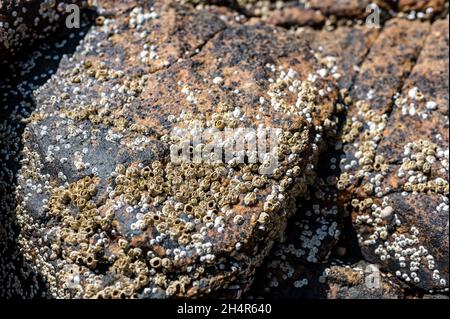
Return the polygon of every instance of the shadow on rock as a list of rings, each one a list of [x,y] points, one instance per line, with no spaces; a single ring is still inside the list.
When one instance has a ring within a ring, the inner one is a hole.
[[[83,13],[81,28],[72,30],[66,29],[62,30],[56,35],[13,61],[0,63],[0,73],[2,77],[0,81],[0,298],[44,298],[48,296],[45,283],[41,274],[37,273],[26,260],[20,249],[20,229],[16,214],[17,200],[15,194],[17,186],[17,175],[20,167],[22,147],[21,138],[28,119],[32,116],[32,112],[36,108],[35,93],[57,71],[60,61],[70,57],[91,27],[96,17],[93,11]],[[35,256],[25,256],[30,259]]]

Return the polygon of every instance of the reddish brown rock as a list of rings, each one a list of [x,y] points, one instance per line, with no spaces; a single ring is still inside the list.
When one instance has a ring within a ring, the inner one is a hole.
[[[311,8],[319,10],[325,15],[333,15],[339,17],[350,18],[361,18],[367,15],[366,9],[372,1],[366,0],[362,1],[358,0],[310,0],[309,3]]]
[[[298,26],[320,26],[325,23],[325,18],[319,11],[306,9],[298,7],[288,7],[278,11],[276,11],[268,18],[267,23],[279,26],[287,27]]]
[[[400,299],[404,297],[404,293],[396,278],[384,273],[378,269],[378,265],[370,264],[364,261],[347,265],[337,260],[321,264],[303,264],[293,260],[279,260],[268,261],[267,266],[260,270],[261,281],[257,282],[250,294],[253,297],[289,299]]]
[[[340,89],[350,89],[353,83],[355,77],[358,73],[359,67],[363,62],[367,54],[373,43],[377,38],[379,33],[378,29],[365,26],[356,26],[348,27],[342,26],[331,31],[310,29],[306,28],[297,35],[300,37],[305,37],[311,41],[313,47],[317,53],[319,59],[324,65],[329,65],[332,70],[332,75],[338,82]]]
[[[48,288],[41,296],[91,298],[239,297],[250,288],[256,269],[261,268],[256,279],[253,296],[311,298],[404,298],[395,275],[415,289],[444,293],[448,292],[448,248],[448,211],[448,20],[437,20],[430,30],[429,23],[393,18],[381,30],[366,26],[289,30],[261,25],[261,20],[285,27],[328,25],[336,17],[346,24],[365,17],[368,1],[309,1],[314,9],[288,1],[226,1],[160,1],[149,2],[142,6],[136,1],[101,1],[92,27],[82,41],[43,46],[24,63],[10,64],[6,77],[0,84],[1,116],[7,118],[0,126],[1,147],[0,196],[11,200],[16,190],[20,203],[1,201],[0,226],[0,265],[0,296],[38,296],[36,286]],[[260,173],[258,165],[230,163],[173,165],[169,153],[194,132],[206,128],[255,128],[259,126],[282,128],[279,153],[282,169],[269,177]],[[347,265],[327,262],[331,252],[344,257],[344,247],[335,247],[349,212],[365,259],[382,266],[381,287],[368,288],[366,263]],[[441,12],[441,1],[428,1],[419,9],[417,2],[399,1],[399,11],[425,10],[428,5]],[[339,124],[334,115],[338,113],[348,119],[342,139],[334,133]],[[7,219],[11,216],[20,224],[20,236],[12,238],[16,224]],[[410,90],[420,97],[411,112]],[[178,128],[191,130],[182,136],[170,136]],[[241,13],[256,17],[243,26]],[[319,154],[327,145],[336,146],[319,159]],[[26,282],[40,282],[27,291]],[[84,30],[67,38],[84,37]],[[335,81],[343,98],[338,102]],[[50,58],[59,67],[50,68]],[[20,259],[26,260],[19,266],[13,263]],[[21,165],[19,174],[11,167]]]
[[[431,28],[417,61],[402,86],[401,93],[396,98],[392,113],[388,110],[383,121],[370,123],[375,134],[366,136],[373,146],[365,150],[370,156],[360,153],[357,157],[366,165],[360,170],[361,182],[354,180],[355,185],[360,185],[347,202],[349,208],[353,213],[353,223],[357,231],[364,256],[371,262],[382,264],[386,270],[412,285],[428,291],[443,292],[448,291],[448,250],[442,249],[448,242],[448,86],[444,79],[448,78],[448,41],[440,41],[448,38],[448,19],[435,22]],[[341,175],[340,183],[344,194],[348,195],[348,175]],[[374,111],[366,107],[367,112]]]
[[[435,13],[443,11],[447,3],[447,7],[449,3],[444,0],[399,0],[397,4],[397,7],[399,11],[407,12],[410,11],[424,11],[428,9],[428,8],[432,8]]]
[[[449,53],[448,41],[449,37],[448,26],[448,18],[433,24],[430,34],[422,51],[419,59],[403,87],[401,95],[397,99],[379,148],[379,153],[386,157],[388,162],[397,162],[403,155],[405,145],[416,140],[429,140],[445,151],[449,144],[448,121],[449,89],[448,85],[449,71],[448,57]]]
[[[375,160],[375,151],[386,126],[388,115],[392,108],[394,97],[401,88],[403,82],[410,71],[419,55],[429,29],[429,23],[416,21],[411,23],[405,20],[393,19],[388,22],[384,30],[373,44],[368,55],[360,69],[349,94],[351,98],[342,138],[344,155],[339,162],[343,173],[338,186],[343,190],[346,195],[351,194],[353,187],[357,186],[365,171],[370,170]]]
[[[392,100],[395,94],[400,89],[403,82],[415,63],[429,31],[429,22],[409,21],[401,19],[394,19],[387,22],[381,34],[372,47],[369,54],[362,65],[351,91],[351,96],[354,102],[363,101],[368,102],[371,110],[376,110],[379,115],[386,113],[392,105]],[[355,115],[358,111],[357,106],[350,109],[350,115]]]
[[[418,194],[403,192],[386,195],[382,200],[375,199],[371,207],[353,214],[354,224],[357,230],[363,254],[369,261],[381,264],[384,269],[410,284],[425,290],[445,292],[448,285],[448,250],[442,248],[448,246],[448,201],[447,196],[428,194]],[[360,205],[365,202],[361,200]]]

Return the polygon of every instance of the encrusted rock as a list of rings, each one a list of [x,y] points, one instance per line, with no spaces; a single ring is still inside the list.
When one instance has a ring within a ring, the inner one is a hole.
[[[303,264],[291,259],[282,260],[278,259],[269,259],[265,267],[261,269],[261,278],[250,292],[250,296],[287,299],[399,299],[404,298],[403,289],[396,278],[380,271],[377,265],[361,261],[357,263],[347,264],[337,260],[318,264]]]
[[[298,7],[288,7],[281,10],[276,11],[268,18],[267,23],[285,27],[300,26],[320,26],[324,24],[325,18],[320,11],[316,10],[306,9]]]
[[[16,215],[21,229],[19,245],[27,265],[43,277],[48,296],[66,298],[118,298],[129,297],[152,298],[209,296],[221,291],[236,296],[247,290],[256,267],[268,253],[274,241],[281,237],[288,218],[295,212],[294,203],[312,181],[313,171],[325,136],[332,134],[337,90],[332,77],[322,73],[323,66],[315,59],[307,41],[289,35],[287,31],[266,26],[237,25],[211,10],[198,11],[180,4],[156,1],[150,5],[122,11],[91,28],[71,57],[62,59],[56,73],[41,87],[34,91],[35,108],[24,131],[21,167],[18,174]],[[227,143],[252,138],[245,129],[277,129],[273,140],[279,145],[258,162],[254,162],[252,149],[248,148],[243,163],[233,160],[224,162],[221,155],[212,162],[178,162],[172,157],[203,130],[232,131]],[[265,172],[274,159],[278,161],[273,171]]]
[[[448,123],[448,74],[448,41],[443,39],[448,39],[448,19],[434,22],[417,62],[396,99],[392,112],[379,136],[372,166],[367,166],[359,189],[352,202],[355,226],[359,233],[364,255],[370,260],[381,263],[390,271],[409,283],[426,290],[447,292],[448,286],[448,250],[442,248],[448,246],[448,158],[449,154]]]
[[[62,25],[64,20],[69,13],[73,13],[71,9],[70,5],[74,4],[81,8],[82,0],[72,0],[68,1],[58,0],[47,0],[43,1],[37,0],[33,0],[29,1],[23,0],[16,1],[12,0],[4,0],[0,2],[0,64],[10,57],[16,55],[37,41],[47,38],[52,35]]]
[[[366,26],[341,26],[331,31],[322,29],[320,30],[309,28],[300,29],[295,33],[300,37],[304,37],[311,41],[313,47],[317,53],[317,57],[323,64],[328,65],[331,69],[332,76],[337,80],[340,89],[347,91],[350,89],[354,81],[355,76],[357,76],[361,65],[365,59],[368,52],[379,35],[379,29]]]
[[[366,9],[372,1],[368,0],[360,1],[362,0],[308,0],[311,8],[319,10],[326,15],[333,15],[338,17],[353,18],[362,18],[367,14]]]
[[[446,1],[375,1],[382,10],[379,25],[364,24],[364,19],[376,9],[370,1],[256,1],[251,0],[99,1],[89,14],[83,10],[81,28],[73,31],[62,27],[64,5],[73,1],[7,1],[0,4],[5,9],[0,16],[0,59],[12,58],[1,66],[4,77],[0,83],[0,209],[0,297],[112,298],[241,297],[249,288],[252,297],[317,298],[426,298],[448,293],[448,22]],[[257,139],[266,128],[275,129],[269,153],[261,157],[248,143]],[[53,33],[51,40],[16,62],[20,51]],[[246,151],[226,153],[241,142]],[[37,23],[35,33],[23,32]],[[203,144],[195,143],[203,132]],[[34,23],[36,14],[44,18]]]
[[[448,6],[448,1],[442,0],[399,0],[397,3],[397,7],[399,11],[422,11],[431,10],[434,12],[440,12],[444,10],[446,5]]]
[[[366,34],[367,49],[362,46],[364,41],[349,42],[348,46],[343,45],[346,34],[364,35],[353,28],[349,31],[342,27],[332,31],[303,30],[298,34],[315,40],[314,45],[320,46],[322,59],[334,61],[336,73],[344,73],[346,78],[339,78],[345,101],[349,106],[343,138],[324,155],[325,161],[319,162],[319,172],[328,172],[316,181],[309,192],[318,214],[301,206],[296,219],[300,221],[289,225],[285,242],[275,246],[265,266],[273,274],[264,280],[264,269],[256,281],[257,290],[267,289],[266,297],[316,297],[326,295],[326,289],[312,285],[298,295],[291,291],[293,283],[303,287],[303,281],[311,282],[317,274],[312,274],[299,265],[305,262],[319,262],[330,253],[345,256],[347,247],[332,248],[337,241],[322,241],[328,236],[319,234],[330,226],[323,220],[328,217],[337,222],[337,229],[342,232],[342,222],[326,212],[344,210],[352,213],[354,227],[364,257],[371,262],[379,264],[387,274],[412,286],[435,293],[448,291],[448,249],[441,249],[448,246],[448,83],[448,20],[439,20],[430,28],[428,23],[395,19],[388,22],[377,39],[377,29]],[[328,292],[335,297],[345,296],[357,298],[359,293],[344,286]],[[336,185],[332,183],[338,174],[335,163],[339,163],[342,171]],[[316,219],[323,228],[317,227],[311,219],[305,217],[305,212]],[[307,243],[317,243],[308,255]],[[350,66],[346,66],[348,61],[356,61]],[[316,261],[310,256],[320,256]],[[349,97],[345,97],[346,91],[350,91]],[[392,58],[383,58],[387,54]]]

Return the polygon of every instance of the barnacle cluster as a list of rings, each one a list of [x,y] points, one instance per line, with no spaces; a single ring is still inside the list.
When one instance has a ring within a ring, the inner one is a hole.
[[[28,1],[23,0],[19,1],[8,1],[1,2],[0,7],[3,11],[0,15],[0,58],[3,60],[19,54],[24,48],[53,34],[60,26],[60,22],[67,16],[70,11],[65,9],[70,5],[75,3],[79,8],[88,6],[87,1],[75,0],[68,1],[58,0]]]
[[[241,25],[239,15],[225,9],[182,6],[178,2],[202,4],[197,1],[156,1],[142,7],[122,2],[125,9],[114,17],[100,15],[83,39],[71,57],[64,55],[56,73],[50,72],[48,81],[40,87],[24,81],[15,92],[10,83],[2,84],[3,102],[14,110],[0,129],[2,144],[0,178],[3,208],[15,220],[0,223],[0,236],[14,242],[14,253],[5,245],[0,245],[0,279],[10,287],[4,294],[8,296],[22,294],[28,277],[34,282],[28,295],[62,298],[143,298],[198,297],[228,293],[238,297],[249,288],[256,268],[261,265],[275,243],[285,241],[287,221],[299,208],[300,212],[292,224],[296,231],[294,243],[279,244],[273,253],[269,268],[280,269],[283,277],[292,278],[297,271],[286,259],[317,263],[327,258],[341,236],[343,209],[350,213],[362,249],[370,249],[382,262],[399,268],[396,276],[411,284],[424,284],[423,270],[431,271],[433,280],[444,292],[448,285],[445,271],[439,270],[440,257],[423,244],[423,231],[406,223],[397,206],[398,197],[430,196],[436,215],[448,213],[448,146],[439,134],[410,141],[404,145],[403,154],[394,161],[381,154],[380,148],[391,120],[391,109],[381,112],[372,105],[373,91],[367,92],[367,99],[353,101],[347,88],[341,90],[339,100],[335,83],[341,76],[336,57],[295,45],[293,33],[267,26]],[[435,117],[440,105],[414,87],[401,99],[397,93],[393,107],[406,115],[429,119]],[[227,152],[238,141],[255,142],[258,130],[268,126],[277,129],[275,144],[262,160],[248,144],[240,151],[231,150],[232,159],[207,150],[218,148]],[[273,8],[282,9],[284,3],[269,1],[236,1],[264,20]],[[24,75],[42,59],[59,60],[58,54],[37,54],[21,66]],[[198,134],[211,129],[225,138],[193,143]],[[298,277],[293,284],[297,290],[310,284],[308,277]],[[330,158],[319,163],[320,154],[334,142]],[[8,270],[16,267],[6,257],[23,261],[16,276]],[[173,161],[172,155],[183,149],[188,151],[180,161]],[[341,129],[337,113],[350,111]],[[349,282],[361,283],[360,270],[355,273]],[[280,284],[275,276],[269,275],[272,288]],[[261,53],[246,44],[251,37]],[[338,255],[345,255],[345,246],[335,248]],[[267,174],[273,157],[277,166]],[[23,97],[23,101],[15,102],[15,96]]]
[[[277,232],[280,227],[282,212],[286,210],[287,198],[295,198],[299,191],[293,192],[293,197],[287,193],[293,184],[304,184],[307,169],[300,169],[304,165],[302,157],[287,161],[289,154],[301,154],[307,149],[308,135],[283,131],[279,136],[279,148],[285,150],[278,153],[280,164],[274,177],[259,174],[261,164],[239,164],[233,168],[224,163],[210,164],[183,163],[179,165],[155,161],[148,164],[134,163],[127,167],[118,164],[106,184],[96,176],[88,176],[69,184],[53,188],[46,208],[49,217],[59,221],[52,229],[41,229],[53,236],[47,236],[45,245],[51,248],[51,253],[42,256],[42,264],[37,263],[41,273],[47,274],[49,283],[55,277],[57,283],[63,282],[67,275],[64,270],[78,267],[79,276],[86,285],[69,286],[69,290],[50,285],[51,291],[55,296],[92,297],[127,297],[142,292],[142,287],[152,287],[152,295],[163,290],[165,295],[184,295],[187,288],[196,288],[191,278],[200,275],[205,267],[225,267],[227,258],[215,255],[211,244],[227,233],[239,235],[240,229],[255,229],[259,232]],[[247,238],[232,255],[237,260],[244,258],[238,251],[248,251],[252,245],[251,238]],[[32,222],[24,206],[17,210],[27,224]],[[112,289],[108,284],[108,275],[120,278]],[[44,271],[55,258],[60,265],[52,271]],[[23,237],[23,246],[28,247],[33,244]],[[176,273],[176,280],[167,278],[168,273]],[[24,173],[32,170],[25,164],[22,169]],[[112,271],[98,273],[98,268],[105,269]],[[190,259],[199,260],[191,265]],[[294,183],[297,178],[303,182]],[[253,213],[260,210],[259,216]],[[103,192],[98,190],[102,184]],[[212,236],[211,230],[217,231]]]

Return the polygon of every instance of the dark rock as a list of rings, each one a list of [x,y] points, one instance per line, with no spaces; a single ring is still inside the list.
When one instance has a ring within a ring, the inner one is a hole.
[[[29,1],[21,0],[17,1],[5,0],[0,2],[0,65],[12,56],[15,56],[23,50],[28,48],[33,44],[46,38],[53,35],[57,30],[63,26],[66,16],[73,11],[66,12],[67,5],[76,4],[81,9],[82,1],[78,0],[64,1],[60,0],[54,1],[43,1],[33,0]]]
[[[403,290],[396,279],[378,270],[378,266],[362,261],[358,263],[347,265],[337,261],[315,264],[303,264],[290,259],[284,260],[276,259],[278,260],[270,260],[261,271],[261,280],[256,282],[255,287],[250,292],[250,296],[255,297],[289,299],[400,299],[404,297]]]

